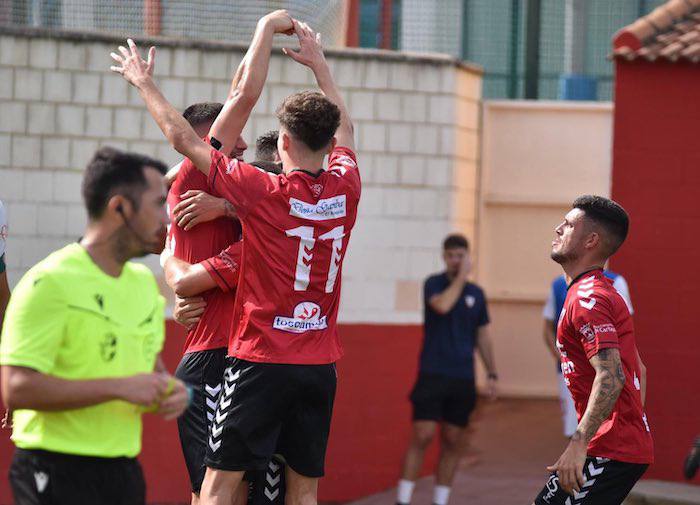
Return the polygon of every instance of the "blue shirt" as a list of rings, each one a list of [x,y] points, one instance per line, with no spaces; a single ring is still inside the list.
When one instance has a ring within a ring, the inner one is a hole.
[[[474,349],[479,328],[489,323],[489,319],[485,295],[480,287],[471,283],[466,284],[454,307],[445,315],[438,314],[429,306],[428,301],[431,297],[446,290],[450,284],[447,274],[441,273],[429,277],[424,283],[424,340],[420,358],[420,372],[466,379],[474,379]]]

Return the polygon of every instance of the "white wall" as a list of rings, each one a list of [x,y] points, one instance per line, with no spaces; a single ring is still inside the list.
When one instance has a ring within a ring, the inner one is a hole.
[[[560,267],[549,258],[554,227],[559,224],[575,198],[585,192],[609,196],[611,177],[612,106],[608,103],[489,101],[484,103],[483,155],[479,228],[479,253],[478,276],[490,300],[492,327],[502,387],[506,393],[521,395],[556,395],[555,362],[544,346],[543,331],[542,309],[551,281],[562,272]]]
[[[480,73],[443,56],[408,56],[368,50],[329,51],[328,59],[354,119],[363,186],[360,214],[345,263],[341,322],[421,322],[420,285],[425,276],[439,268],[439,250],[443,235],[455,229],[473,228],[473,220],[463,220],[454,201],[460,190],[458,173],[461,168],[455,140],[461,130],[477,136]],[[109,145],[159,157],[171,164],[179,160],[179,155],[168,146],[134,89],[108,71],[111,61],[109,54],[121,41],[105,38],[72,40],[29,30],[0,35],[0,197],[8,208],[10,227],[7,256],[9,277],[13,285],[26,270],[50,252],[79,237],[86,223],[80,195],[81,172],[98,146]],[[223,100],[227,95],[231,75],[245,53],[242,46],[186,43],[159,42],[155,74],[166,97],[179,109],[198,101]],[[278,126],[273,111],[289,93],[315,86],[311,72],[279,53],[272,56],[267,84],[243,135],[250,144],[260,134]],[[467,198],[473,217],[476,198]],[[459,112],[456,103],[470,105]],[[159,272],[154,258],[149,263]]]

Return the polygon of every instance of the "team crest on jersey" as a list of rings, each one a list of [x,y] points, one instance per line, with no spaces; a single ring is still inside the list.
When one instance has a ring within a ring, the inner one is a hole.
[[[323,185],[319,184],[313,184],[310,189],[315,197],[318,198],[321,194],[322,193],[324,188]]]
[[[346,195],[339,195],[334,197],[320,200],[315,204],[302,201],[295,198],[290,198],[290,215],[308,220],[319,221],[335,219],[345,217],[347,213],[346,204]]]
[[[327,316],[320,316],[321,310],[318,304],[311,302],[301,302],[294,309],[293,317],[276,316],[273,323],[273,327],[279,330],[296,333],[301,333],[314,330],[322,330],[327,328]]]
[[[465,298],[465,302],[468,308],[473,308],[475,304],[476,300],[474,296],[470,295],[467,295]]]
[[[594,330],[589,323],[585,324],[579,328],[579,332],[585,337],[588,342],[593,342],[595,338],[595,334]]]

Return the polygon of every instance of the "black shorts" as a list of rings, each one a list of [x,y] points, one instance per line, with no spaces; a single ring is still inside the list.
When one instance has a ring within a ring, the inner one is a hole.
[[[285,471],[285,461],[278,455],[274,455],[268,465],[264,470],[259,470],[246,472],[245,479],[248,482],[249,488],[247,505],[284,505],[286,492]]]
[[[38,450],[30,450],[16,449],[9,472],[9,478],[14,500],[16,505],[61,505],[65,504],[78,505],[145,505],[145,483],[141,467],[136,459],[128,458],[104,458],[76,456]]]
[[[175,376],[193,388],[193,396],[191,405],[177,421],[181,445],[193,492],[199,493],[206,470],[204,462],[210,423],[214,418],[218,397],[222,388],[223,377],[226,366],[226,348],[216,349],[189,353],[184,355],[175,372]]]
[[[580,492],[569,495],[560,488],[559,479],[556,474],[552,474],[547,483],[534,501],[535,505],[620,505],[649,466],[641,464],[626,463],[599,457],[591,457],[586,460],[584,468],[584,474],[585,482]]]
[[[427,373],[420,373],[416,383],[410,395],[410,399],[413,405],[413,421],[426,420],[444,422],[461,427],[467,426],[470,416],[476,406],[476,388],[474,379],[462,379]]]
[[[322,477],[336,387],[337,378],[334,364],[322,365],[299,365],[256,363],[228,357],[229,365],[224,374],[225,381],[208,440],[205,462],[208,467],[229,471],[264,470],[274,453],[281,453],[292,470],[306,477]]]

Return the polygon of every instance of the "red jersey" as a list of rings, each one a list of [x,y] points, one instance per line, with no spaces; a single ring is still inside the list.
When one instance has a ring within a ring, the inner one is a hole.
[[[168,244],[175,257],[192,264],[201,262],[217,283],[221,289],[209,290],[201,295],[207,304],[199,323],[192,329],[187,332],[184,353],[227,347],[230,335],[232,316],[231,306],[235,297],[235,284],[237,280],[240,261],[241,246],[232,247],[241,237],[241,228],[239,222],[226,218],[219,218],[212,221],[201,223],[187,231],[177,225],[171,212],[181,200],[181,195],[189,190],[197,190],[208,191],[207,177],[198,170],[189,159],[185,159],[167,197],[168,212],[172,223],[169,227],[168,236]]]
[[[341,146],[330,154],[328,169],[315,175],[299,170],[286,174],[276,175],[227,157],[217,151],[212,151],[209,179],[211,191],[226,198],[233,204],[242,223],[244,239],[241,270],[234,314],[234,335],[229,345],[229,355],[255,362],[294,364],[327,364],[337,361],[343,354],[336,327],[340,296],[342,263],[356,218],[361,189],[361,182],[354,152]]]
[[[557,330],[557,345],[561,354],[561,368],[574,401],[579,421],[585,412],[595,376],[595,370],[588,360],[604,348],[618,348],[626,380],[624,386],[609,418],[602,423],[598,431],[589,443],[587,455],[601,457],[629,463],[653,463],[653,442],[641,399],[640,369],[632,319],[627,305],[621,295],[614,289],[612,281],[606,277],[601,268],[584,274],[574,281],[569,288]]]

